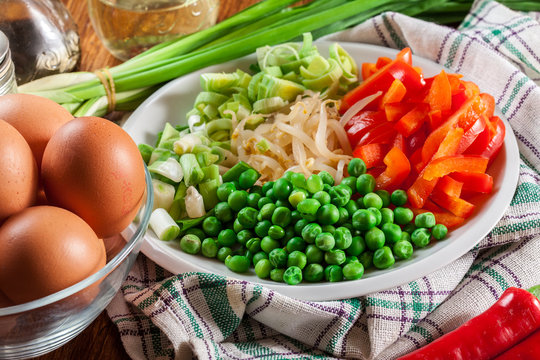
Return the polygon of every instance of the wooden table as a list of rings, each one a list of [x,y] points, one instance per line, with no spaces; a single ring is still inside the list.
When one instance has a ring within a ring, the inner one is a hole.
[[[104,311],[89,327],[69,343],[59,349],[39,358],[41,360],[65,360],[69,359],[98,360],[112,359],[117,360],[130,359],[124,349],[116,327],[110,320]],[[86,1],[80,0],[62,0],[70,12],[78,26],[81,39],[81,57],[80,70],[95,70],[107,66],[113,66],[121,62],[110,55],[100,42],[91,25],[87,11]],[[243,9],[259,0],[222,0],[220,6],[218,22]]]

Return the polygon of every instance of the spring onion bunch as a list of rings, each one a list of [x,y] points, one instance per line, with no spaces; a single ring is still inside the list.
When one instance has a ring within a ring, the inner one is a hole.
[[[395,11],[441,23],[455,23],[465,17],[473,0],[313,0],[306,4],[292,7],[298,0],[264,0],[205,30],[160,44],[125,62],[106,71],[106,81],[102,81],[104,75],[88,72],[79,72],[49,76],[20,86],[19,91],[47,97],[62,105],[76,116],[104,116],[110,109],[111,88],[114,93],[115,110],[133,110],[148,96],[166,82],[201,68],[235,59],[252,53],[259,47],[297,40],[306,32],[311,32],[315,38],[348,28],[384,11]],[[503,4],[517,10],[540,10],[540,3],[528,1],[502,0]],[[103,83],[107,83],[107,78],[111,85],[108,89]]]

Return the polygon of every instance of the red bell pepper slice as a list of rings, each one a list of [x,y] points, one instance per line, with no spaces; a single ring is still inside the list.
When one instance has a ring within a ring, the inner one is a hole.
[[[491,359],[507,350],[540,329],[540,301],[532,294],[522,289],[510,287],[501,295],[498,301],[484,312],[468,321],[456,329],[444,335],[427,345],[407,355],[401,357],[397,360],[414,360],[427,359],[434,360],[451,359],[474,360],[486,360]]]
[[[427,96],[426,101],[429,105],[431,110],[438,110],[442,112],[448,111],[451,109],[452,93],[451,85],[447,75],[444,70],[434,77],[434,78]]]
[[[454,179],[447,174],[440,179],[435,188],[434,191],[440,191],[450,196],[460,197],[463,186],[463,183],[459,181]]]
[[[393,142],[392,143],[392,147],[396,147],[400,149],[403,153],[407,154],[407,150],[406,152],[407,147],[405,142],[405,138],[402,134],[398,133],[397,133],[394,138]]]
[[[354,149],[353,153],[353,157],[362,159],[365,163],[367,169],[384,164],[382,163],[387,150],[387,145],[378,143],[373,143],[369,144],[358,146]]]
[[[491,132],[490,128],[491,128],[489,120],[487,120],[483,116],[482,120],[485,126],[483,131],[477,135],[473,142],[464,152],[464,154],[481,154],[487,147],[490,141],[491,136]]]
[[[380,111],[360,111],[357,115],[353,116],[345,126],[345,129],[352,148],[356,147],[358,143],[362,138],[369,130],[377,125],[387,123],[384,112]]]
[[[443,120],[443,118],[441,110],[432,110],[428,112],[429,125],[430,129],[435,129],[442,124]]]
[[[491,193],[493,188],[493,179],[491,175],[484,173],[460,172],[452,172],[450,176],[463,184],[462,191],[467,191],[479,193]]]
[[[490,162],[491,163],[497,155],[502,147],[504,141],[505,135],[505,126],[502,120],[499,117],[495,116],[489,121],[496,126],[495,134],[493,134],[486,148],[479,155],[489,158]]]
[[[465,132],[457,150],[457,154],[461,154],[465,152],[476,140],[484,131],[486,127],[486,121],[485,116],[479,116],[476,120],[468,129],[464,129]]]
[[[411,169],[409,161],[406,155],[397,147],[393,147],[386,155],[383,161],[387,168],[376,179],[376,185],[378,189],[393,189],[400,185],[407,177]]]
[[[524,340],[519,343],[495,358],[494,360],[533,360],[538,359],[540,352],[540,330],[538,330],[530,335]]]
[[[386,122],[382,122],[384,123],[377,124],[369,129],[362,137],[359,141],[357,145],[362,145],[374,143],[381,143],[386,144],[391,143],[396,134],[396,130]]]
[[[399,103],[405,96],[407,90],[403,83],[399,79],[395,79],[390,86],[388,90],[383,96],[380,103],[380,108],[384,108],[385,105],[391,103]]]
[[[399,79],[409,91],[416,91],[421,89],[424,85],[424,78],[414,70],[410,64],[412,62],[411,51],[409,48],[405,48],[397,55],[395,60],[384,66],[371,76],[366,79],[357,87],[346,94],[343,98],[341,103],[340,112],[343,113],[351,106],[358,101],[379,91],[386,92],[395,79]]]
[[[472,155],[468,156],[462,155],[456,155],[454,156],[446,156],[432,160],[425,168],[422,175],[424,179],[429,181],[438,178],[456,171],[463,171],[481,173],[485,173],[488,163],[488,158],[481,156],[476,156]]]
[[[489,118],[493,116],[494,116],[495,105],[495,101],[492,95],[485,93],[481,93],[480,96],[486,108],[485,113],[488,119]]]
[[[456,155],[464,133],[463,129],[459,128],[451,128],[446,134],[442,140],[436,151],[433,155],[431,159],[424,159],[424,147],[422,150],[422,164],[421,168],[423,169],[429,162],[431,160],[446,156],[451,156]]]
[[[370,77],[372,75],[377,72],[378,68],[377,70],[376,64],[370,63],[363,63],[361,67],[361,72],[362,78],[364,81]]]
[[[420,103],[410,111],[401,118],[394,126],[394,127],[398,132],[407,137],[418,130],[423,124],[428,114],[429,108],[426,104]]]
[[[392,123],[397,121],[408,112],[412,109],[412,105],[406,102],[401,102],[399,103],[391,103],[385,104],[384,109],[387,120],[387,121],[392,122]]]
[[[421,172],[414,182],[407,190],[408,197],[409,201],[413,207],[418,208],[422,208],[425,202],[428,198],[432,192],[436,185],[439,179],[427,180],[422,176]]]
[[[376,64],[375,64],[377,69],[380,69],[385,66],[392,62],[392,59],[388,57],[384,57],[384,56],[378,58]]]
[[[456,196],[452,196],[442,191],[438,188],[435,188],[431,194],[430,198],[433,202],[457,216],[463,218],[467,218],[474,212],[475,205]]]

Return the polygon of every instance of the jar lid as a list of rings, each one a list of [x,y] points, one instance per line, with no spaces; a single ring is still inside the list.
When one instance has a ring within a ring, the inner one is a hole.
[[[0,32],[0,65],[4,60],[4,59],[9,52],[9,41],[6,35],[1,31]]]

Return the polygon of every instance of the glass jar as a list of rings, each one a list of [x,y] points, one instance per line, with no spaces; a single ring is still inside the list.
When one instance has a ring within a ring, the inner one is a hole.
[[[159,43],[207,28],[215,24],[217,19],[219,0],[88,0],[89,13],[94,29],[105,46],[115,57],[124,61]]]
[[[4,33],[0,31],[0,95],[11,93],[15,93],[17,90],[17,86],[15,77],[15,73],[10,51],[8,38],[6,37]]]
[[[0,0],[1,5],[0,18],[0,31],[3,31],[9,40],[18,85],[44,76],[71,71],[75,69],[78,64],[80,56],[79,37],[76,26],[69,13],[60,0]]]

